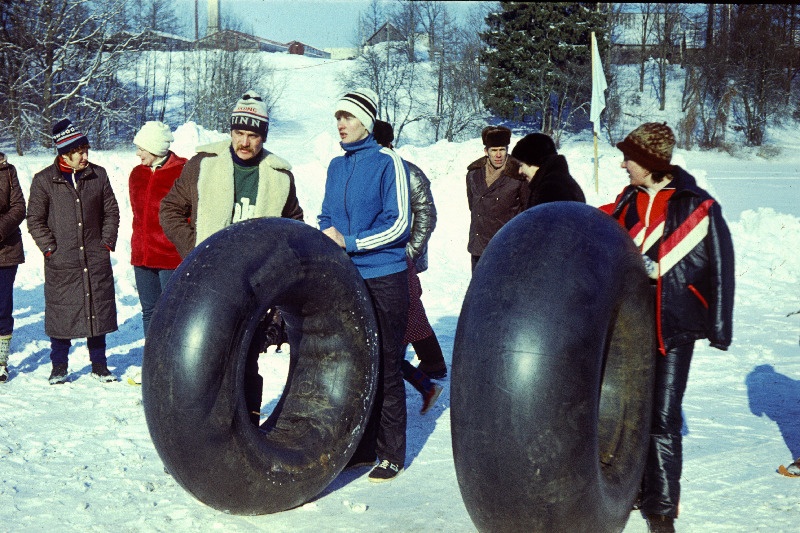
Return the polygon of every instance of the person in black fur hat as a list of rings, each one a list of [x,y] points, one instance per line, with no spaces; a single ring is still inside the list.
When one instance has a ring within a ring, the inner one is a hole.
[[[585,203],[585,196],[580,186],[570,174],[565,156],[558,154],[552,138],[542,133],[533,133],[526,136],[516,143],[511,155],[519,162],[519,172],[528,181],[529,189],[527,208],[552,201],[575,201]]]
[[[528,198],[528,187],[520,175],[517,161],[508,157],[508,149],[512,132],[504,126],[489,126],[484,128],[481,135],[484,146],[484,156],[469,164],[466,178],[468,205],[471,212],[471,220],[469,232],[468,250],[472,257],[472,269],[474,270],[481,255],[492,237],[509,221],[515,216],[526,209]]]

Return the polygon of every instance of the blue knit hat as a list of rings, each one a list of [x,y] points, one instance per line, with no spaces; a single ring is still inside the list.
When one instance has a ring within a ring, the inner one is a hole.
[[[86,136],[75,128],[67,117],[56,123],[53,127],[52,133],[52,137],[59,155],[65,154],[78,147],[84,146],[89,147],[89,142]]]

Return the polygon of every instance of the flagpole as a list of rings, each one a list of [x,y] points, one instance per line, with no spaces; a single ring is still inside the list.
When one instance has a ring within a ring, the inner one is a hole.
[[[592,98],[590,110],[590,119],[593,124],[594,166],[595,193],[599,192],[599,182],[598,139],[600,119],[600,115],[605,107],[605,96],[604,92],[607,87],[606,80],[603,71],[596,40],[595,32],[591,32],[591,50]]]
[[[595,192],[599,193],[599,175],[598,148],[598,127],[593,123],[593,139],[594,159],[593,157],[594,165],[594,176]],[[591,32],[591,45],[592,49],[591,53],[592,61],[591,65],[593,81],[593,93],[594,91],[594,81],[596,69],[597,67],[594,62],[595,60],[595,55],[594,51],[596,47],[596,41],[595,32]]]
[[[599,191],[599,182],[598,175],[599,171],[598,156],[598,136],[597,132],[593,130],[594,159],[594,172],[595,192],[598,193]]]

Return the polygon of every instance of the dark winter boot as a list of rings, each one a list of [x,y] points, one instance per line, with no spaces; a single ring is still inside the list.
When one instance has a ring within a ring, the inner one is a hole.
[[[423,403],[420,414],[426,414],[435,403],[442,391],[442,386],[432,383],[428,376],[422,371],[410,364],[407,360],[403,360],[401,365],[404,379],[410,383],[422,396]]]
[[[107,367],[106,361],[92,361],[92,367],[91,376],[96,379],[102,383],[114,382],[118,379],[111,373]]]
[[[651,533],[675,533],[674,523],[674,519],[668,516],[651,514],[647,516],[648,531]]]
[[[4,382],[7,381],[8,377],[7,363],[10,352],[10,346],[11,334],[0,336],[0,382]]]
[[[435,404],[438,398],[443,390],[443,387],[437,384],[432,384],[432,388],[427,391],[423,394],[423,402],[420,413],[422,415],[426,414]]]
[[[51,385],[62,384],[66,382],[68,370],[68,365],[59,363],[60,364],[53,364],[51,373],[48,380]]]
[[[443,356],[441,348],[435,333],[430,336],[418,341],[412,343],[417,356],[420,361],[418,368],[426,374],[432,379],[444,379],[447,375],[447,368]]]

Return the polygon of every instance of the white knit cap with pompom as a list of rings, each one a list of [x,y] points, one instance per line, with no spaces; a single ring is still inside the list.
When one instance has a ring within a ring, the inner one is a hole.
[[[159,121],[147,121],[133,139],[133,143],[137,146],[156,156],[165,156],[168,152],[170,145],[174,138],[169,126]]]

